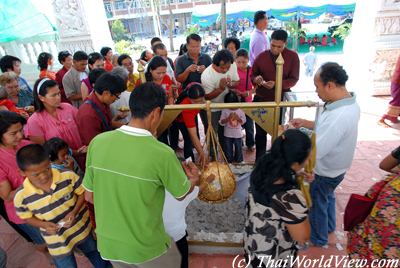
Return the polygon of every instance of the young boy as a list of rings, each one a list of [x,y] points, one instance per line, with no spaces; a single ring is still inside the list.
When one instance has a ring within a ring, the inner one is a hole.
[[[109,263],[101,259],[96,243],[91,234],[91,227],[88,210],[84,205],[84,191],[79,176],[72,172],[65,172],[61,173],[57,170],[51,168],[48,154],[41,145],[35,144],[31,144],[20,149],[17,153],[16,158],[18,166],[22,175],[26,177],[23,184],[17,191],[14,198],[14,203],[18,216],[29,224],[39,228],[57,268],[58,267],[77,267],[73,251],[75,247],[79,248],[95,267],[107,267]]]

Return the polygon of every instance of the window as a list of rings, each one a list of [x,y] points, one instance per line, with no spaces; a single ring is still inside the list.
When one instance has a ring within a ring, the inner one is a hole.
[[[106,12],[110,12],[108,13],[112,12],[112,6],[110,2],[105,2],[104,5]]]
[[[127,8],[126,4],[124,0],[116,0],[114,3],[115,9],[118,10],[122,10]]]

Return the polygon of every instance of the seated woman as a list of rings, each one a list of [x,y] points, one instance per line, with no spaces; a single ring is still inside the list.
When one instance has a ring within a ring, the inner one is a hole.
[[[396,172],[398,174],[392,174],[382,181],[376,183],[370,188],[366,195],[371,198],[378,198],[368,217],[361,223],[357,225],[347,234],[348,238],[347,249],[348,253],[352,259],[366,259],[370,264],[373,260],[390,259],[398,259],[400,255],[400,188],[400,176],[394,168],[400,164],[400,146],[382,160],[380,164],[380,168],[389,172]]]
[[[25,130],[25,134],[31,141],[42,145],[51,138],[56,137],[62,138],[69,146],[73,151],[74,156],[76,157],[81,168],[84,169],[84,159],[81,155],[86,153],[86,146],[82,146],[82,144],[77,125],[77,121],[76,117],[77,113],[77,109],[68,103],[61,103],[61,95],[56,81],[45,78],[36,81],[34,89],[35,106],[36,110],[28,120]]]
[[[33,113],[33,105],[32,107],[33,99],[32,94],[26,90],[20,90],[18,79],[18,75],[16,73],[9,71],[11,72],[6,72],[0,75],[0,86],[5,90],[7,94],[7,98],[12,101],[14,105],[18,108],[25,109],[28,113]]]
[[[195,161],[193,151],[193,147],[195,148],[198,154],[200,164],[204,166],[206,159],[198,134],[197,136],[197,129],[195,120],[200,111],[201,110],[183,110],[176,120],[178,127],[182,134],[184,141],[184,155],[185,159],[191,157],[192,161]],[[186,88],[180,95],[177,99],[176,104],[200,104],[205,102],[205,91],[200,83],[192,82]]]
[[[45,243],[40,233],[39,229],[28,224],[17,216],[13,201],[16,191],[23,183],[25,178],[21,175],[17,166],[16,157],[17,151],[24,146],[30,144],[30,142],[23,139],[23,128],[26,122],[26,119],[16,113],[8,111],[0,111],[0,193],[0,198],[3,200],[8,219],[15,228],[24,235],[27,235],[36,245],[41,245],[42,249],[46,248]]]
[[[294,259],[297,254],[297,243],[304,243],[310,239],[310,226],[307,215],[308,211],[305,199],[301,191],[298,187],[295,176],[304,166],[310,154],[311,148],[311,142],[308,136],[300,131],[293,129],[289,129],[274,141],[270,150],[265,153],[258,161],[255,168],[251,174],[250,180],[249,195],[247,205],[247,216],[245,228],[245,246],[246,258],[251,261],[253,267],[265,267],[267,259],[261,260],[257,259],[256,255],[264,255],[271,256],[271,259],[275,261],[289,259],[292,255]]]
[[[54,80],[56,80],[56,72],[49,70],[49,69],[53,64],[54,59],[53,58],[52,54],[45,52],[43,52],[39,54],[37,62],[38,62],[38,66],[40,70],[39,76],[39,80],[41,78],[48,78]]]

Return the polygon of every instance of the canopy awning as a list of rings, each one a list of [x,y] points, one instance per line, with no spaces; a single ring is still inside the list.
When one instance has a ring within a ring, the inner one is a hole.
[[[57,29],[44,14],[39,12],[33,4],[28,0],[0,0],[0,43],[8,42],[18,40],[29,38],[36,36],[51,34],[57,34]]]
[[[355,0],[335,0],[334,3],[330,3],[325,0],[310,0],[306,1],[290,0],[275,0],[271,1],[245,1],[241,2],[227,3],[227,23],[232,23],[239,19],[248,19],[249,21],[253,21],[254,13],[259,10],[263,10],[267,12],[268,17],[272,16],[280,20],[285,21],[292,20],[296,15],[309,19],[313,19],[317,18],[324,13],[331,13],[340,16],[342,16],[355,11]],[[197,24],[202,27],[207,27],[219,20],[221,6],[219,4],[212,4],[214,5],[196,6],[192,14],[192,23]]]

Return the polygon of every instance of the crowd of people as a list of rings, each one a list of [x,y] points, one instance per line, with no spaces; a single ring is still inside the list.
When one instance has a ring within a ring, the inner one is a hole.
[[[215,178],[211,176],[199,186],[199,169],[194,163],[206,166],[208,158],[200,141],[199,124],[201,120],[205,130],[212,125],[229,163],[243,162],[243,146],[256,153],[256,166],[251,174],[244,241],[245,258],[255,265],[262,265],[256,256],[260,254],[271,255],[273,259],[284,259],[297,255],[298,245],[310,241],[314,246],[327,247],[328,234],[336,230],[335,199],[334,190],[344,178],[351,165],[355,149],[360,111],[355,95],[346,89],[347,73],[339,64],[331,62],[321,65],[313,79],[318,96],[326,103],[317,123],[297,118],[290,122],[293,129],[286,130],[267,150],[267,133],[240,109],[213,110],[210,123],[204,110],[184,110],[164,133],[156,133],[162,119],[165,105],[200,104],[208,100],[214,103],[265,102],[275,101],[275,61],[280,54],[284,59],[282,85],[283,92],[288,92],[299,80],[300,59],[296,52],[286,48],[288,33],[282,29],[274,31],[270,40],[265,34],[268,22],[265,11],[257,11],[249,51],[241,48],[239,40],[233,37],[224,40],[224,48],[211,57],[201,52],[201,36],[190,33],[175,62],[169,58],[167,50],[161,39],[156,37],[151,40],[151,51],[145,50],[138,61],[145,66],[145,81],[136,73],[134,60],[127,54],[118,55],[115,66],[112,48],[106,47],[94,53],[61,51],[57,57],[62,67],[56,74],[49,67],[54,63],[53,55],[43,52],[37,57],[40,74],[32,89],[21,75],[21,60],[9,54],[1,58],[0,93],[0,195],[6,211],[2,215],[19,232],[51,256],[56,267],[77,267],[73,249],[78,248],[95,267],[188,267],[188,248],[185,218],[185,209]],[[316,131],[317,157],[314,178],[311,184],[312,207],[308,208],[295,179],[308,160],[311,149],[311,139],[297,128],[307,128]],[[367,234],[360,228],[351,238],[351,249],[374,258],[392,257],[400,249],[391,247],[378,251],[358,250],[374,233]],[[386,202],[399,199],[398,177],[387,185]],[[183,157],[192,161],[180,161],[177,156],[180,133],[183,139]],[[392,164],[400,159],[398,149],[393,155]],[[391,230],[392,238],[399,240],[399,234]]]

